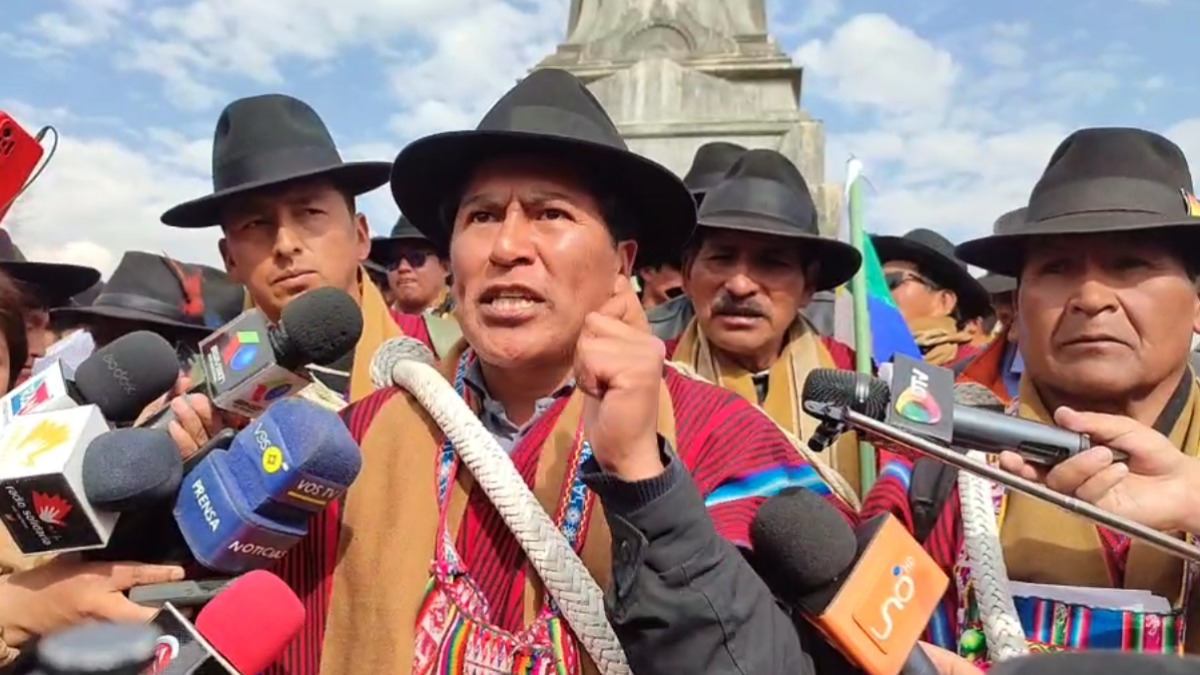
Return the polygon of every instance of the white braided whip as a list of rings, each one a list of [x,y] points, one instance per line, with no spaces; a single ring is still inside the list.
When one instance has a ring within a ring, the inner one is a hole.
[[[970,569],[971,583],[980,616],[990,661],[997,663],[1028,654],[1028,645],[1015,606],[1009,582],[992,494],[993,486],[989,480],[960,469],[957,480],[960,494],[965,547]],[[986,462],[986,454],[976,451],[968,451],[967,458],[982,463]]]
[[[388,379],[413,395],[447,436],[461,459],[514,535],[582,645],[604,675],[627,675],[631,673],[623,651],[605,614],[602,591],[553,521],[527,486],[509,457],[441,374],[429,365],[415,360],[401,360],[394,365]]]
[[[789,441],[793,447],[808,463],[814,467],[820,476],[830,488],[837,495],[848,505],[857,511],[861,506],[860,500],[855,490],[841,474],[827,463],[824,457],[812,451],[807,444],[777,422],[764,412],[764,416],[770,419]],[[685,364],[668,360],[667,365],[680,374],[690,379],[716,385]]]

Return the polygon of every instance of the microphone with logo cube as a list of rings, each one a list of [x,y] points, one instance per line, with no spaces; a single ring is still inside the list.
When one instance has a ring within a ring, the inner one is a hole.
[[[232,575],[270,566],[307,533],[308,520],[346,492],[361,468],[361,452],[338,414],[304,400],[290,399],[278,403],[237,435],[228,450],[213,450],[185,479],[174,509],[176,523],[196,561],[212,570]]]
[[[86,500],[83,476],[84,453],[93,440],[109,431],[108,425],[98,406],[90,405],[52,412],[24,415],[13,419],[0,433],[0,518],[17,546],[26,555],[82,550],[101,547],[108,542],[118,514],[97,510]]]
[[[309,364],[328,365],[352,352],[362,334],[362,313],[351,297],[342,290],[326,287],[312,290],[300,296],[284,308],[279,323],[274,325],[257,309],[247,310],[200,342],[200,363],[203,373],[203,385],[196,390],[207,394],[216,407],[249,417],[258,416],[274,403],[295,394],[311,383],[306,368]],[[169,423],[173,416],[165,412],[147,421],[145,425],[160,428]]]

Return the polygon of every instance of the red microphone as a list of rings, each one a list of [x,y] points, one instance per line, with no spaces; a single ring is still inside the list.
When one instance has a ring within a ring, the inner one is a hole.
[[[202,609],[192,625],[171,604],[166,604],[151,622],[164,633],[158,640],[155,662],[143,675],[199,675],[231,673],[238,675],[255,675],[275,662],[299,632],[305,620],[305,610],[297,596],[280,578],[266,571],[258,570],[241,576]]]

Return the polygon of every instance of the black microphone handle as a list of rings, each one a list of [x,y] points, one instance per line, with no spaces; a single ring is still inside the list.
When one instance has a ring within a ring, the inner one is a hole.
[[[1016,451],[1030,462],[1045,466],[1053,466],[1089,449],[1092,443],[1086,435],[1034,421],[980,408],[956,405],[953,410],[953,427],[951,443],[955,446],[995,454],[1005,451]],[[1125,461],[1129,458],[1125,453],[1114,452],[1117,461]]]

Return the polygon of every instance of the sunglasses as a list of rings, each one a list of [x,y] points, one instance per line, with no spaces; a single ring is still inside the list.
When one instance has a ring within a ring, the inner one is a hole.
[[[401,262],[407,262],[409,266],[415,269],[422,267],[433,254],[433,252],[426,250],[416,249],[418,250],[407,250],[398,252],[396,258],[387,265],[388,271],[393,271],[399,268]]]
[[[915,282],[925,286],[931,290],[938,290],[938,286],[929,280],[919,275],[908,272],[899,271],[901,272],[889,272],[884,275],[886,284],[889,290],[893,291],[908,282]]]

